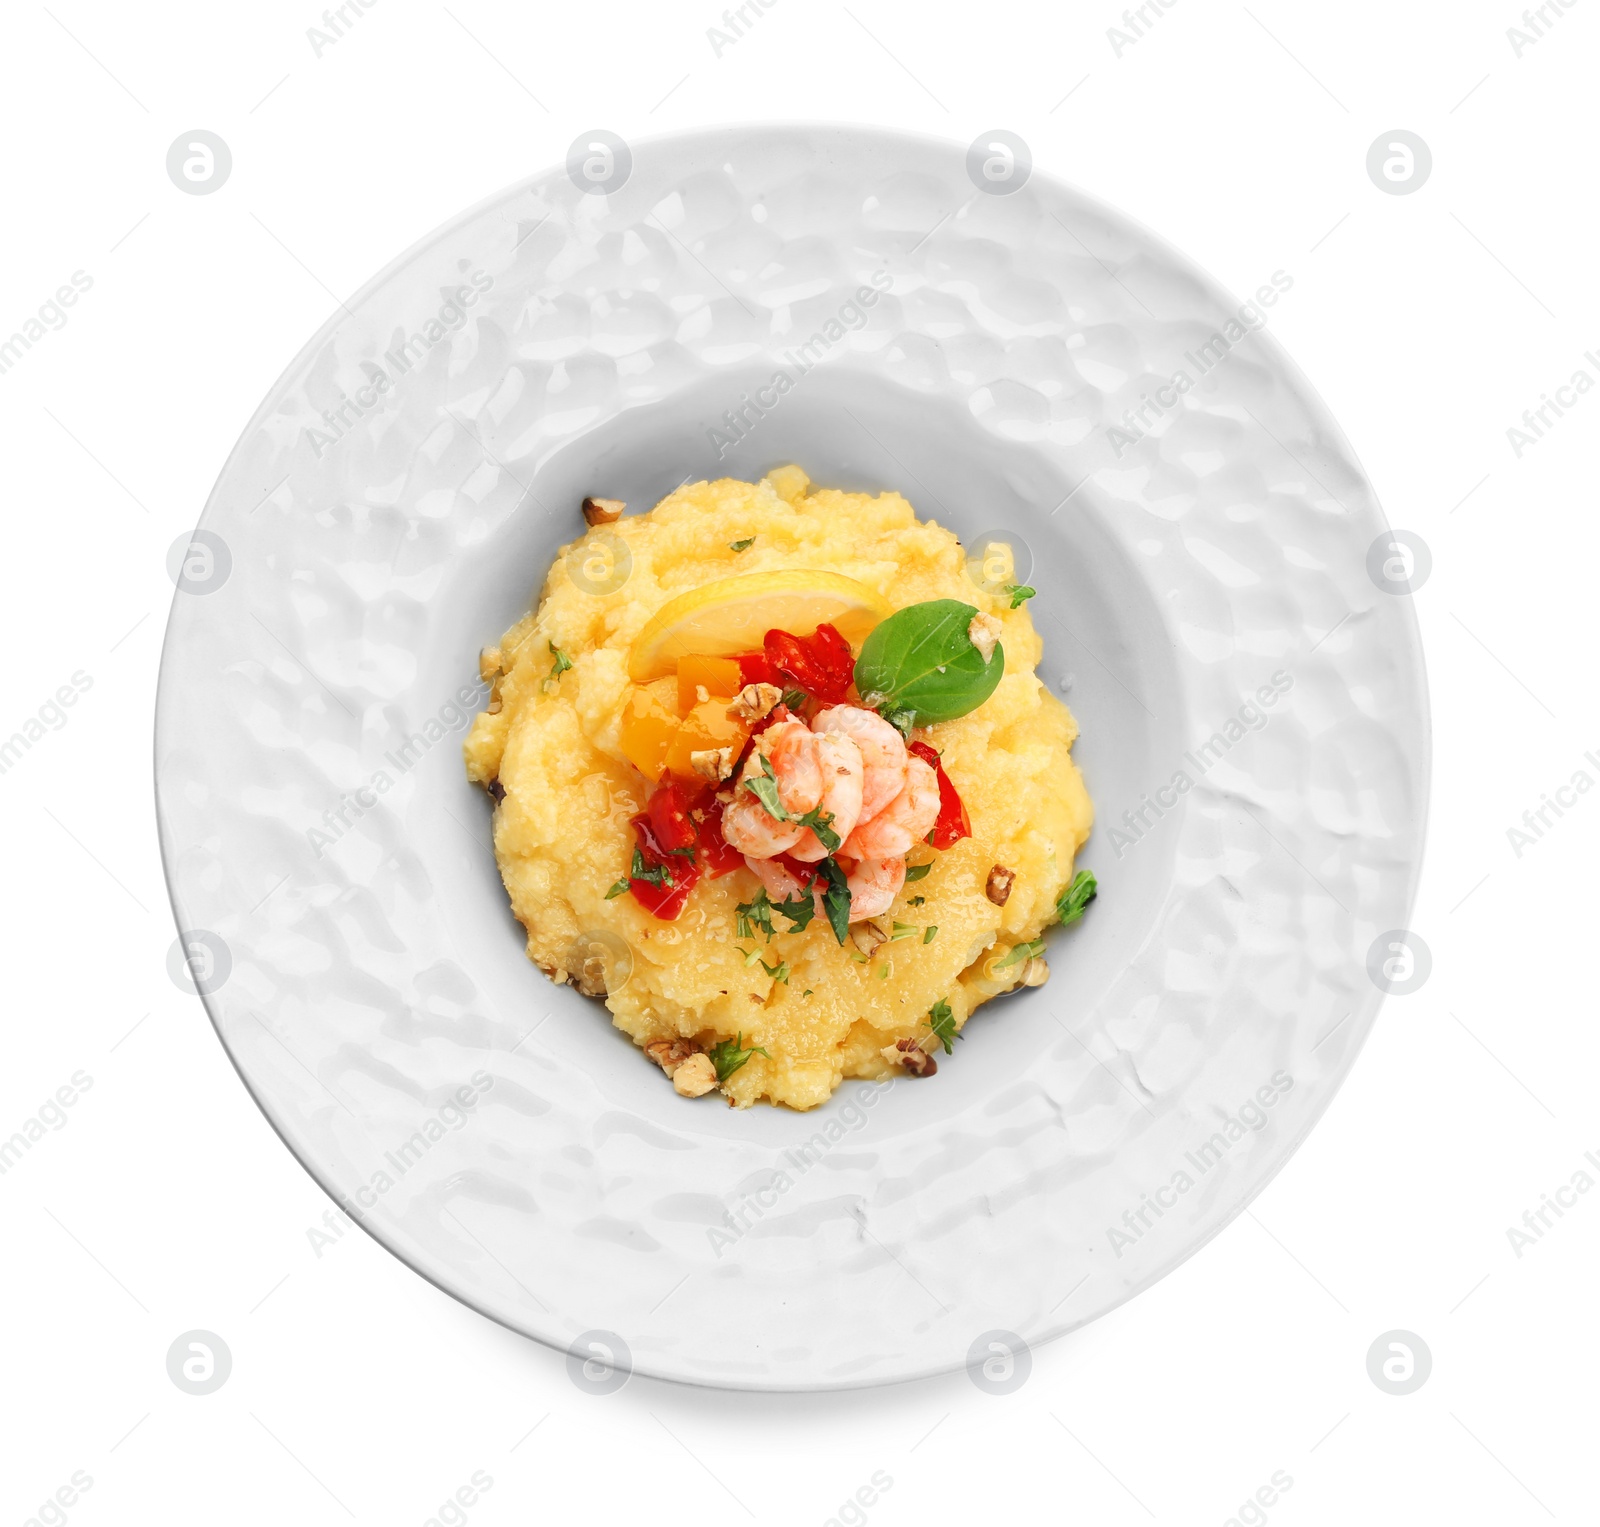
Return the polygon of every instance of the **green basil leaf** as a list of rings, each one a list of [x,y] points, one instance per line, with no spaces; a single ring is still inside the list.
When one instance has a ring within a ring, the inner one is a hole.
[[[855,684],[864,700],[897,722],[903,712],[911,712],[916,725],[926,726],[958,718],[977,708],[992,694],[1004,671],[1004,649],[998,642],[987,664],[967,633],[977,608],[955,600],[934,600],[910,606],[884,619],[866,638],[855,668]]]

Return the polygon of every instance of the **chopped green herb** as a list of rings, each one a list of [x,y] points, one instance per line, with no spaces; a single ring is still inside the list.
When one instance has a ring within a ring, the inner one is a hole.
[[[744,780],[744,787],[757,797],[768,813],[775,821],[783,822],[791,820],[779,797],[777,781],[770,759],[764,754],[757,752],[764,774]]]
[[[844,871],[831,856],[820,861],[819,869],[827,884],[823,894],[824,909],[837,941],[841,946],[845,943],[848,932],[851,896]]]
[[[608,890],[604,899],[610,900],[614,899],[627,891],[630,883],[628,878],[624,878],[614,883]]]
[[[670,879],[667,869],[664,865],[648,865],[640,848],[636,845],[634,849],[630,875],[631,879],[643,881],[658,886],[666,886]]]
[[[914,937],[919,930],[915,925],[907,924],[894,920],[892,926],[892,932],[887,942],[891,943]]]
[[[806,989],[802,994],[803,999],[813,995],[813,989]]]
[[[740,553],[749,548],[754,542],[756,538],[754,536],[730,543],[729,544],[730,550],[736,553]]]
[[[878,973],[879,979],[886,980],[892,975],[893,965],[892,959],[886,959],[884,963],[880,968]]]
[[[907,903],[908,908],[914,908],[925,904],[926,900],[924,896],[919,895],[909,899]]]
[[[935,1037],[942,1045],[946,1055],[953,1053],[953,1040],[961,1037],[956,1025],[948,1001],[942,999],[928,1011],[927,1025]]]
[[[834,818],[832,814],[824,812],[820,805],[801,816],[790,818],[800,825],[811,828],[825,849],[830,853],[835,852],[841,845],[842,839],[830,829]]]
[[[1012,584],[1006,586],[1005,592],[1010,596],[1010,608],[1014,610],[1027,600],[1036,596],[1037,590],[1031,586]]]
[[[772,904],[772,908],[783,915],[792,924],[788,932],[799,932],[804,930],[813,918],[816,910],[814,899],[808,889],[794,897]]]
[[[772,905],[764,886],[751,901],[736,905],[736,936],[741,939],[754,938],[759,928],[769,942],[776,932],[771,920]]]
[[[791,973],[787,961],[780,960],[775,966],[768,966],[765,961],[761,961],[761,967],[774,981],[787,984]]]
[[[931,861],[924,864],[908,867],[904,878],[908,884],[919,881],[927,876],[935,865]]]
[[[746,969],[758,961],[760,954],[759,948],[753,948],[749,950],[739,949],[738,951],[743,958]]]
[[[541,683],[541,687],[546,693],[557,686],[560,674],[571,669],[573,665],[572,660],[550,640],[547,644],[554,661],[548,675]]]
[[[1043,938],[1030,942],[1020,943],[1012,948],[1004,958],[995,962],[990,969],[997,971],[1022,962],[1030,958],[1041,956],[1045,950]]]
[[[916,720],[916,711],[908,709],[899,709],[887,713],[885,717],[908,742]]]
[[[923,942],[925,945],[932,942],[938,933],[938,925],[929,925],[924,932]]]
[[[710,1048],[706,1053],[715,1067],[719,1084],[725,1082],[736,1072],[746,1064],[753,1054],[760,1054],[770,1059],[769,1053],[762,1047],[742,1048],[742,1031],[733,1041],[723,1040]]]
[[[1059,920],[1063,925],[1071,924],[1082,917],[1087,906],[1098,894],[1097,880],[1092,871],[1082,870],[1077,873],[1071,883],[1061,894],[1056,903],[1056,908]]]
[[[784,689],[782,697],[782,703],[791,710],[797,710],[804,705],[809,697],[806,691],[796,686],[789,686]]]

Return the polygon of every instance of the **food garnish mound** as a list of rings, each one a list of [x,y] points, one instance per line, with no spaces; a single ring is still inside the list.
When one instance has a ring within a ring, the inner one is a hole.
[[[1071,753],[1077,723],[1034,673],[1042,649],[1027,606],[1034,589],[990,576],[1001,542],[976,551],[985,576],[968,576],[969,554],[950,531],[918,519],[904,497],[817,489],[791,465],[753,484],[729,479],[683,485],[647,513],[628,516],[617,499],[584,500],[588,532],[556,558],[537,608],[480,657],[491,696],[464,743],[467,774],[493,797],[495,853],[531,959],[556,981],[603,998],[615,1021],[688,1098],[720,1090],[735,1107],[765,1100],[804,1110],[824,1102],[844,1078],[930,1077],[981,1002],[1046,980],[1044,929],[1080,919],[1096,884],[1074,861],[1091,828],[1092,807]]]

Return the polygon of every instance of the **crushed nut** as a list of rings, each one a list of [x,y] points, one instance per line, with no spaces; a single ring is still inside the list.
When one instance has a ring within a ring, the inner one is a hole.
[[[1041,957],[1031,957],[1024,964],[1019,983],[1024,987],[1036,987],[1044,985],[1050,974],[1047,962]]]
[[[647,1043],[644,1047],[646,1055],[664,1070],[669,1078],[673,1077],[680,1066],[699,1052],[694,1044],[686,1039],[679,1038],[670,1040],[657,1040]]]
[[[715,1066],[708,1056],[698,1052],[679,1065],[672,1076],[674,1090],[682,1097],[701,1097],[717,1087],[717,1075]]]
[[[498,778],[488,781],[486,787],[487,793],[496,804],[503,800],[506,794],[505,788]]]
[[[995,647],[1003,629],[1001,622],[997,617],[980,612],[974,616],[969,625],[967,634],[986,664],[990,661]]]
[[[730,745],[721,748],[691,751],[689,758],[691,769],[695,775],[713,783],[718,783],[730,777],[734,768],[735,752]]]
[[[849,932],[850,938],[857,950],[870,959],[877,948],[887,942],[888,934],[874,921],[864,921],[851,925]]]
[[[600,498],[586,497],[582,503],[582,513],[587,524],[591,526],[611,524],[620,518],[626,506],[624,501]]]
[[[1009,898],[1016,876],[1015,872],[997,863],[990,868],[986,884],[986,898],[998,906],[1004,906]]]
[[[903,1068],[910,1075],[918,1078],[936,1074],[937,1062],[924,1050],[916,1039],[907,1038],[899,1041],[893,1045],[883,1047],[880,1052],[884,1059]]]
[[[503,656],[498,646],[486,646],[480,650],[479,669],[482,682],[490,682],[503,671]]]
[[[744,686],[727,709],[728,719],[752,723],[765,717],[782,701],[783,691],[776,686],[766,683],[757,683]]]

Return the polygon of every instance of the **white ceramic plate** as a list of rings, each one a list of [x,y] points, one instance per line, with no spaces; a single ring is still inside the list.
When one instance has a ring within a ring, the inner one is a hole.
[[[1351,1064],[1381,1002],[1368,953],[1408,920],[1424,834],[1429,722],[1416,626],[1383,517],[1340,431],[1253,315],[1143,230],[1027,166],[1015,140],[988,134],[973,151],[870,129],[739,127],[592,149],[468,212],[397,260],[308,344],[249,424],[215,488],[182,570],[164,655],[156,724],[160,828],[173,901],[216,1029],[263,1111],[315,1178],[408,1264],[484,1314],[559,1348],[627,1350],[638,1372],[716,1385],[786,1390],[862,1385],[933,1373],[1080,1326],[1156,1280],[1240,1212],[1309,1131]],[[1073,705],[1099,824],[1084,853],[1102,894],[1078,928],[1054,934],[1050,985],[985,1006],[936,1078],[873,1092],[852,1082],[814,1114],[686,1104],[591,1003],[548,982],[525,958],[488,843],[489,801],[463,777],[458,742],[476,700],[476,651],[525,611],[591,491],[647,507],[685,478],[759,473],[793,459],[825,486],[897,490],[966,539],[1000,528],[1019,542],[1046,651],[1041,672]],[[783,369],[794,384],[729,447],[727,420]]]

